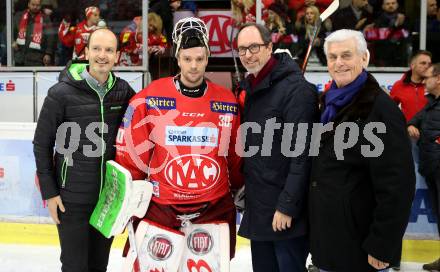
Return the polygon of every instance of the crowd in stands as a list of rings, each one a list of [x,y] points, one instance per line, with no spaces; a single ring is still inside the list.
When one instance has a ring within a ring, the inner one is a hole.
[[[58,0],[13,0],[13,62],[15,66],[48,66],[53,65],[62,66],[72,59],[84,59],[84,48],[91,32],[100,27],[108,27],[118,34],[121,53],[119,66],[135,66],[142,65],[142,1],[138,0],[82,0],[78,1]],[[420,25],[419,11],[408,16],[407,12],[408,1],[398,0],[341,0],[340,8],[328,19],[322,23],[313,46],[312,60],[325,66],[326,62],[323,50],[323,41],[332,31],[343,29],[355,29],[363,32],[368,42],[372,64],[379,67],[406,67],[412,52],[418,50],[418,36]],[[274,48],[288,48],[300,63],[305,56],[307,47],[320,14],[331,4],[333,0],[263,0],[262,19],[271,31]],[[171,45],[171,34],[173,26],[173,12],[179,9],[188,9],[197,14],[197,1],[163,0],[153,0],[149,2],[148,19],[149,24],[148,53],[150,58],[164,54]],[[438,61],[439,54],[434,53],[440,48],[440,11],[436,0],[427,0],[427,50],[433,52],[433,61]],[[234,21],[237,27],[244,23],[256,20],[256,0],[231,0],[230,4]],[[6,34],[5,19],[0,25],[0,65],[6,65]],[[6,16],[5,0],[0,2],[0,20]]]

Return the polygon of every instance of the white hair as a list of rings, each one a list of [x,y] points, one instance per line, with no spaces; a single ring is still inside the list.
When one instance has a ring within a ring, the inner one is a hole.
[[[332,33],[327,37],[325,38],[324,47],[324,51],[326,56],[327,56],[329,44],[333,42],[340,42],[345,41],[350,39],[354,39],[356,43],[356,48],[359,54],[362,55],[366,53],[369,56],[370,55],[368,50],[366,41],[362,32],[348,29],[342,29],[336,31]]]

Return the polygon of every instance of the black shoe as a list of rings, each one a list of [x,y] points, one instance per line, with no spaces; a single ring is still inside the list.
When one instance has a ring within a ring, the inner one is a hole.
[[[435,261],[431,263],[425,264],[424,264],[422,268],[425,270],[430,271],[440,271],[440,258]]]

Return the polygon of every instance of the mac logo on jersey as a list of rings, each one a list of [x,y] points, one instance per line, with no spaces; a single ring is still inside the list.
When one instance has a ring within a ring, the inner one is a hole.
[[[187,154],[175,158],[168,162],[165,168],[165,175],[169,184],[176,188],[180,189],[207,190],[214,186],[218,182],[220,175],[220,168],[218,163],[210,157],[197,154]]]
[[[151,239],[148,243],[148,252],[151,257],[155,260],[165,260],[169,258],[172,253],[173,249],[173,245],[170,239],[164,235],[159,234],[151,238]]]

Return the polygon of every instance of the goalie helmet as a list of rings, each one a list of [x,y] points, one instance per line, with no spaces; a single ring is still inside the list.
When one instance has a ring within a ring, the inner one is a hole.
[[[197,18],[193,17],[188,17],[180,20],[175,24],[172,36],[174,47],[175,56],[176,58],[180,49],[185,49],[195,47],[206,47],[208,51],[208,55],[210,54],[208,42],[209,38],[206,27],[205,23],[201,20]]]

